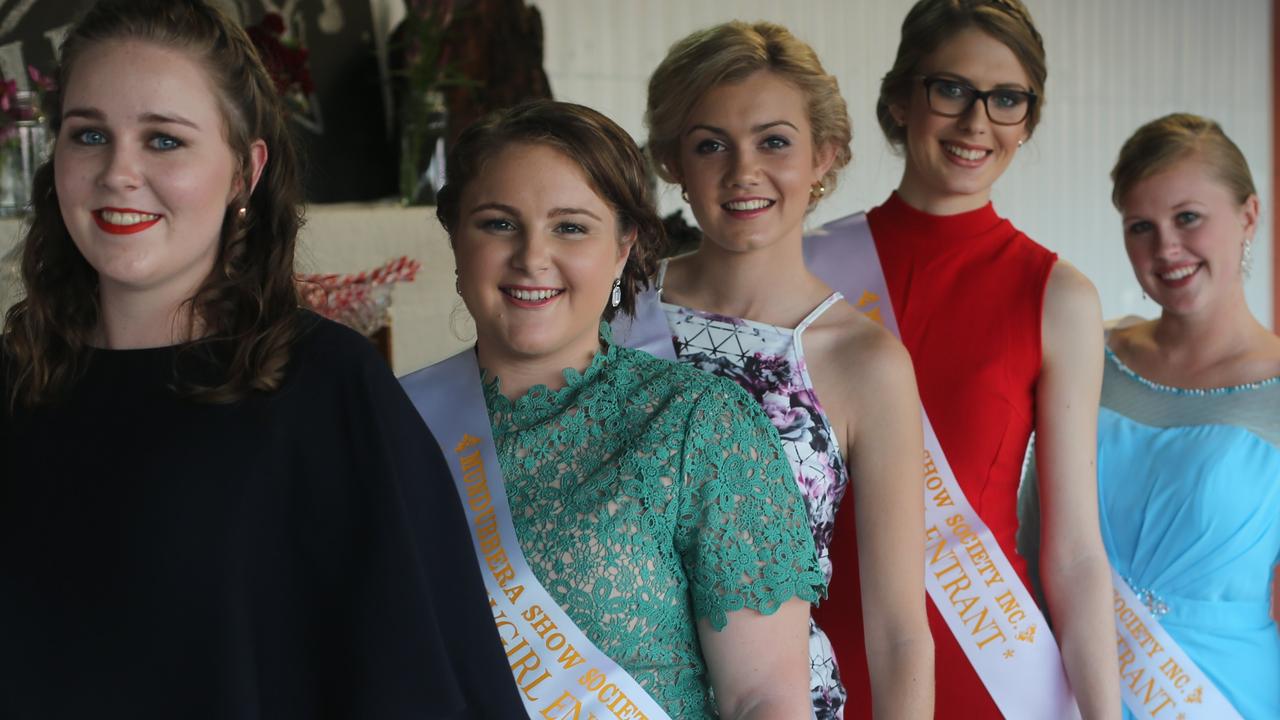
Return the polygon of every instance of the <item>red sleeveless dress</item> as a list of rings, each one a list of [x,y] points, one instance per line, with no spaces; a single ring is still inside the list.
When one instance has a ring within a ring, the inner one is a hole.
[[[1041,320],[1045,286],[1057,256],[1027,237],[995,213],[991,205],[958,215],[933,216],[910,207],[895,192],[886,203],[867,213],[904,343],[913,360],[921,399],[949,462],[969,502],[988,525],[1025,584],[1027,579],[1025,562],[1016,554],[1016,497],[1025,450],[1034,424],[1035,387],[1041,365]],[[845,718],[871,717],[871,696],[865,648],[852,492],[839,509],[830,553],[834,570],[827,599],[813,613],[830,638],[849,697]],[[936,717],[962,719],[1002,717],[948,627],[929,600],[929,619],[936,650]]]

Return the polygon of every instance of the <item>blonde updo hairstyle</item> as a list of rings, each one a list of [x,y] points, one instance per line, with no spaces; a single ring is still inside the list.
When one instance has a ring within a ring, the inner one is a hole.
[[[835,188],[839,171],[851,161],[852,126],[836,78],[826,72],[814,50],[782,26],[767,22],[748,23],[733,21],[694,32],[673,45],[650,78],[645,121],[649,131],[648,148],[658,174],[668,182],[679,183],[681,172],[679,160],[680,139],[693,108],[711,89],[722,84],[738,82],[761,70],[773,72],[801,90],[807,99],[814,149],[829,143],[834,150],[834,163],[821,181],[828,194]]]
[[[1242,205],[1257,192],[1244,154],[1215,121],[1190,113],[1173,113],[1149,122],[1138,129],[1123,145],[1111,174],[1113,184],[1112,203],[1119,210],[1125,196],[1141,181],[1165,171],[1181,161],[1193,157],[1203,162],[1219,182],[1230,191],[1238,203]]]
[[[1029,12],[1020,0],[920,0],[911,8],[903,22],[897,54],[892,69],[883,77],[876,111],[878,120],[884,134],[891,145],[900,149],[906,144],[906,128],[900,125],[889,110],[892,105],[907,106],[912,90],[918,82],[918,70],[920,63],[956,34],[971,28],[980,30],[1008,47],[1017,58],[1030,81],[1030,89],[1036,96],[1025,122],[1028,139],[1038,124],[1042,110],[1047,70],[1043,40],[1036,28]]]

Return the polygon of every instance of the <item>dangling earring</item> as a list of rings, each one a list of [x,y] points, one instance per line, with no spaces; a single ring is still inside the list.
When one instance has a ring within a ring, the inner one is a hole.
[[[825,185],[819,181],[815,181],[811,187],[810,192],[811,200],[814,201],[818,200],[825,196],[826,190]]]
[[[615,278],[612,288],[610,298],[610,306],[613,308],[617,308],[621,304],[622,298],[621,282],[620,278]]]
[[[1243,245],[1243,250],[1241,262],[1241,272],[1244,280],[1248,280],[1251,274],[1252,262],[1252,238],[1245,238]]]
[[[459,270],[455,269],[455,292],[461,297],[461,290]]]
[[[686,189],[681,185],[681,198],[686,204],[690,204],[690,198],[688,194]]]

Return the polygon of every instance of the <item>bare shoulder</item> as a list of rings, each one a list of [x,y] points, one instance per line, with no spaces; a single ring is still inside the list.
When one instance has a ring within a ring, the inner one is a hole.
[[[1045,292],[1044,311],[1047,319],[1050,315],[1065,314],[1078,314],[1096,311],[1100,318],[1100,306],[1098,293],[1092,282],[1081,272],[1066,260],[1059,260],[1054,266],[1050,273]]]
[[[1100,302],[1096,288],[1086,276],[1068,262],[1059,260],[1051,271],[1046,289],[1042,315],[1041,339],[1046,362],[1058,356],[1078,356],[1081,352],[1101,355],[1103,331]]]
[[[902,343],[880,324],[868,318],[845,301],[834,305],[811,330],[819,330],[824,338],[822,354],[831,360],[823,364],[834,364],[845,369],[844,375],[848,380],[848,390],[862,397],[873,397],[883,392],[899,392],[908,386],[914,393],[915,377],[911,357]]]

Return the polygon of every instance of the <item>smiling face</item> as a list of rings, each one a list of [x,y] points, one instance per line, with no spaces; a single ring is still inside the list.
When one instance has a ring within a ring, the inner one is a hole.
[[[834,153],[829,147],[815,152],[804,92],[770,71],[759,71],[738,82],[719,85],[706,94],[691,111],[680,142],[680,177],[697,221],[709,240],[719,247],[738,252],[769,245],[793,235],[798,243],[814,183],[823,177],[832,164]]]
[[[923,80],[914,78],[903,103],[889,106],[894,119],[906,128],[906,165],[899,191],[905,201],[918,209],[941,215],[953,214],[979,208],[988,202],[992,186],[1008,166],[1022,141],[1028,137],[1025,121],[1011,126],[992,124],[982,102],[978,101],[959,117],[946,117],[935,113],[930,109]],[[1028,75],[1012,50],[989,34],[971,27],[956,34],[923,60],[917,69],[918,75],[953,80],[981,91],[996,89],[1031,90]]]
[[[146,300],[176,306],[190,297],[212,269],[218,251],[224,214],[238,187],[236,159],[225,138],[225,121],[206,72],[196,60],[181,51],[142,41],[109,41],[90,46],[78,57],[64,92],[62,126],[54,150],[55,180],[62,217],[77,248],[99,275],[101,299],[106,306],[126,294],[145,293]]]
[[[1244,301],[1241,262],[1244,241],[1253,237],[1258,221],[1258,198],[1253,194],[1241,205],[1229,189],[1213,175],[1211,168],[1193,155],[1166,170],[1136,183],[1121,201],[1126,249],[1138,281],[1148,295],[1170,313],[1190,314],[1211,306],[1223,299]]]
[[[565,153],[543,144],[511,144],[489,160],[462,193],[453,241],[459,274],[460,292],[477,325],[477,343],[483,363],[498,357],[507,360],[554,360],[561,367],[578,367],[598,349],[598,327],[615,278],[620,277],[629,253],[632,238],[620,238],[617,214],[595,190],[583,169]]]

